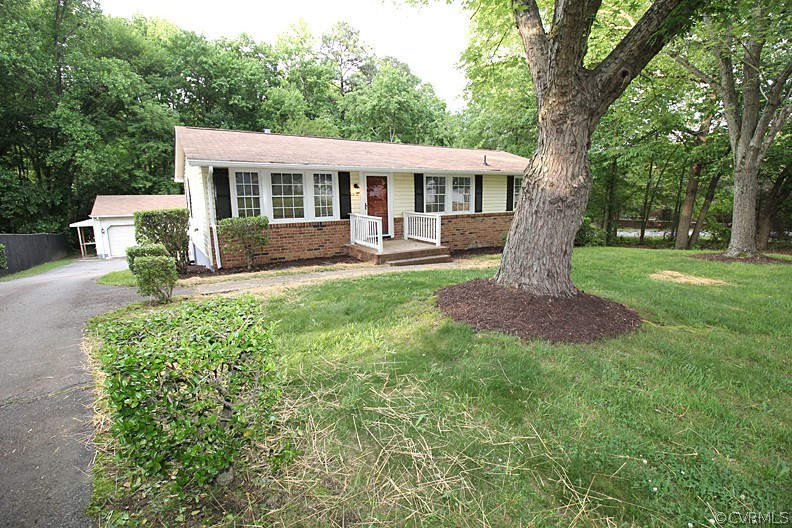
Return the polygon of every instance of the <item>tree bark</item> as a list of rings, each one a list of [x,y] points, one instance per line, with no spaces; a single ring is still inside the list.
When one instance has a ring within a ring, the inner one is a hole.
[[[704,197],[695,226],[689,240],[688,247],[693,247],[697,244],[700,233],[705,223],[709,208],[714,198],[715,193],[721,174],[717,173],[711,179]]]
[[[612,161],[606,184],[606,190],[604,200],[605,204],[603,214],[603,244],[606,246],[610,245],[618,229],[618,219],[617,197],[618,163],[615,157]]]
[[[699,178],[703,167],[703,161],[697,160],[690,166],[690,173],[685,195],[680,211],[676,234],[675,249],[688,249],[690,227],[698,189]]]
[[[743,257],[757,253],[756,244],[756,208],[758,193],[758,176],[759,168],[758,163],[752,163],[748,166],[745,166],[735,169],[734,188],[734,200],[732,218],[731,240],[726,255],[732,257]]]
[[[592,179],[586,147],[590,138],[587,126],[576,126],[574,121],[558,128],[548,125],[540,116],[540,123],[537,149],[524,175],[520,200],[512,223],[496,280],[499,284],[513,286],[536,294],[557,297],[572,297],[578,292],[571,280],[571,258],[575,237],[588,201]],[[576,118],[586,120],[584,112],[577,112]]]
[[[773,185],[767,196],[763,205],[760,209],[758,221],[757,246],[760,251],[768,250],[770,232],[772,227],[772,223],[780,205],[787,200],[792,193],[792,181],[789,166],[786,166],[782,172],[773,183]]]
[[[638,245],[643,245],[645,240],[645,231],[647,226],[649,214],[651,206],[649,202],[650,192],[653,180],[654,157],[652,155],[650,162],[647,182],[644,194],[641,211],[641,221]]]
[[[602,0],[585,0],[555,3],[551,23],[547,32],[536,0],[511,0],[516,24],[522,39],[537,98],[538,120],[537,148],[524,174],[522,192],[509,234],[496,280],[501,285],[516,287],[537,295],[570,297],[578,293],[571,280],[571,259],[574,239],[583,217],[591,189],[592,179],[588,156],[591,137],[601,117],[629,84],[669,40],[689,26],[694,12],[704,0],[656,0],[637,23],[603,61],[591,70],[584,66],[590,32]]]

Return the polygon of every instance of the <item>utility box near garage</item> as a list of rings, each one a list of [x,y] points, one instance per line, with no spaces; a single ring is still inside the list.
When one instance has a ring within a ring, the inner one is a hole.
[[[89,220],[74,223],[70,226],[77,228],[83,256],[87,255],[86,247],[95,244],[97,256],[103,258],[125,257],[127,247],[135,245],[134,212],[141,211],[183,208],[187,207],[185,195],[97,195]],[[82,229],[91,227],[93,230],[93,241],[89,241],[91,237],[84,237]]]

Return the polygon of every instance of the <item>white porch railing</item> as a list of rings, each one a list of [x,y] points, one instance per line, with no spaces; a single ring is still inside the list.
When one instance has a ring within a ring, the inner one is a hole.
[[[382,254],[384,248],[383,243],[382,217],[378,217],[358,214],[350,214],[350,243],[366,246],[376,250]]]
[[[437,214],[423,213],[403,212],[404,226],[404,240],[413,239],[426,242],[433,243],[437,246],[441,246],[441,216]]]

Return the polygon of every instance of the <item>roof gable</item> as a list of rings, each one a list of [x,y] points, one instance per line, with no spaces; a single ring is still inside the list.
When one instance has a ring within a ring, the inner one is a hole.
[[[185,127],[176,127],[177,150],[181,149],[189,162],[196,164],[240,163],[324,167],[396,170],[419,172],[468,172],[520,174],[530,162],[527,158],[499,151],[364,141],[329,138],[305,137],[265,133]]]

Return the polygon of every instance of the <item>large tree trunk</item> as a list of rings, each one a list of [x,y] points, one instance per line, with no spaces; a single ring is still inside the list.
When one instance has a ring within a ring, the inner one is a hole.
[[[675,249],[688,249],[689,234],[698,188],[699,178],[702,170],[703,164],[699,159],[691,165],[689,178],[685,196],[680,211],[676,234]]]
[[[511,5],[524,47],[536,94],[539,118],[537,149],[524,174],[522,191],[496,279],[499,284],[516,287],[538,295],[569,297],[577,293],[570,276],[573,243],[588,201],[592,180],[588,157],[591,136],[602,116],[630,83],[669,40],[689,26],[692,16],[703,0],[655,0],[637,23],[610,53],[592,69],[585,67],[589,36],[602,0],[586,0],[556,3],[547,32],[536,0],[512,0]]]
[[[786,166],[774,182],[763,203],[758,216],[757,246],[760,251],[764,251],[768,249],[770,236],[773,220],[781,204],[787,200],[792,193],[792,185],[789,185],[791,175],[789,166]]]
[[[574,239],[582,220],[590,192],[592,179],[587,152],[589,135],[585,114],[578,110],[563,126],[549,126],[540,119],[538,147],[525,173],[518,207],[515,213],[496,280],[500,284],[528,290],[535,294],[559,297],[571,297],[577,293],[570,276]]]
[[[617,196],[618,162],[614,157],[607,179],[605,195],[604,200],[605,204],[603,214],[603,243],[606,247],[611,244],[618,231],[618,218]]]
[[[690,238],[688,247],[692,247],[696,245],[701,231],[705,223],[711,203],[712,203],[719,179],[721,175],[717,173],[711,179],[698,215],[696,223]]]
[[[732,257],[741,257],[756,253],[756,207],[758,192],[758,163],[735,168],[734,195],[734,200],[732,220],[731,239],[726,255]]]

